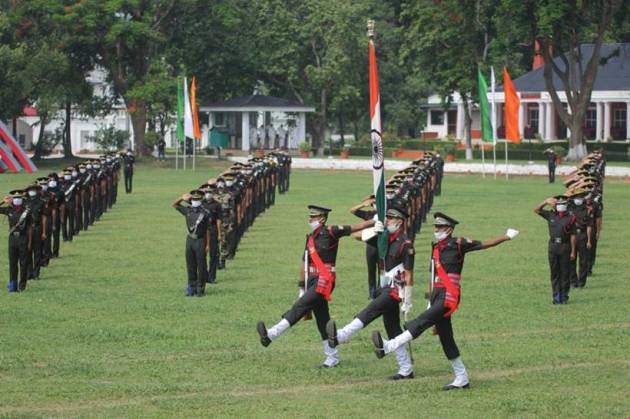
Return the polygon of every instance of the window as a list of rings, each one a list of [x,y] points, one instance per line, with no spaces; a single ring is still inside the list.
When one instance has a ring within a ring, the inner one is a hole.
[[[225,117],[225,113],[223,112],[215,112],[214,115],[214,125],[217,126],[225,126],[226,124]]]
[[[430,112],[431,125],[443,125],[444,123],[444,111],[432,110]]]
[[[80,148],[83,149],[87,148],[87,147],[90,142],[89,138],[90,136],[90,131],[85,130],[81,130],[80,133]]]
[[[619,128],[617,129],[625,128],[626,126],[626,109],[615,109],[613,115],[613,128]]]
[[[596,109],[592,108],[594,109],[589,109],[586,111],[584,128],[588,128],[595,129],[597,128],[597,114]]]
[[[26,143],[26,138],[25,134],[19,134],[18,137],[18,142],[20,146],[24,148]]]
[[[534,130],[538,130],[539,124],[539,109],[537,108],[530,108],[529,111],[529,125],[530,129]]]

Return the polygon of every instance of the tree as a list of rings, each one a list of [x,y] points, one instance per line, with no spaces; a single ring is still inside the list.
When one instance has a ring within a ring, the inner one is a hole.
[[[601,48],[611,28],[611,23],[621,10],[627,18],[627,7],[622,9],[622,0],[600,0],[584,1],[571,0],[562,2],[537,1],[534,13],[538,24],[533,27],[535,39],[539,40],[545,63],[544,70],[545,86],[551,97],[556,111],[563,122],[570,130],[568,160],[579,160],[587,154],[583,136],[583,122],[599,67],[608,57],[601,57]],[[559,90],[565,92],[568,109],[564,107],[558,94]],[[554,83],[554,78],[560,79],[561,88]],[[554,60],[553,53],[558,53],[558,59]],[[593,45],[589,48],[584,46],[585,42]]]

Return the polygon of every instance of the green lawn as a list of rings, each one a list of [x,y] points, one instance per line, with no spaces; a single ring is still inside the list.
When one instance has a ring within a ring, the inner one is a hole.
[[[629,185],[620,180],[607,180],[605,219],[596,270],[584,290],[573,291],[568,306],[552,306],[546,255],[546,224],[531,211],[544,198],[562,192],[559,185],[549,185],[543,177],[485,180],[478,176],[447,176],[432,210],[441,210],[462,221],[457,233],[480,240],[503,234],[507,226],[522,230],[520,237],[499,247],[467,256],[461,308],[454,317],[455,334],[471,378],[471,391],[442,393],[440,387],[451,380],[451,371],[436,337],[427,334],[413,342],[416,379],[402,383],[384,382],[384,377],[397,371],[394,356],[378,361],[371,350],[370,331],[383,328],[379,319],[341,349],[342,365],[330,371],[315,368],[323,359],[320,339],[313,321],[300,324],[266,349],[261,347],[254,327],[258,319],[273,323],[293,303],[307,224],[305,206],[311,202],[332,207],[331,223],[355,222],[347,210],[371,190],[371,174],[364,172],[294,171],[290,193],[276,198],[276,205],[260,217],[242,241],[240,250],[205,298],[185,298],[184,221],[169,205],[180,194],[188,191],[220,170],[207,161],[202,170],[183,172],[163,168],[149,162],[138,166],[133,195],[125,195],[122,184],[117,206],[71,244],[62,244],[61,255],[24,294],[6,294],[6,219],[0,225],[0,416],[15,417],[51,416],[270,417],[490,417],[629,416],[630,346],[629,276],[630,234],[628,230]],[[368,302],[363,245],[345,238],[339,250],[337,287],[331,303],[331,315],[343,325]],[[431,229],[426,225],[417,239],[415,314],[422,311]],[[0,175],[0,192],[25,184],[35,175]]]

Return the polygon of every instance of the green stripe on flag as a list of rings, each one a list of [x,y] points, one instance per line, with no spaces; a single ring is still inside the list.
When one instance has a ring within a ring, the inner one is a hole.
[[[177,116],[176,137],[178,141],[183,142],[185,138],[184,135],[184,121],[183,123],[184,115],[184,105],[183,88],[182,81],[178,79],[177,82]]]
[[[481,117],[481,122],[482,140],[488,142],[493,142],[493,134],[491,118],[490,113],[490,107],[487,96],[488,89],[487,84],[482,74],[480,69],[478,67],[478,81],[479,101]]]

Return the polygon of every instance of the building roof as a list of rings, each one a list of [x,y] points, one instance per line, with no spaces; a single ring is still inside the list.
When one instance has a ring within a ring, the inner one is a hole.
[[[600,63],[592,91],[609,91],[630,90],[630,43],[602,44],[600,57],[603,59]],[[514,84],[517,91],[522,92],[542,92],[547,91],[544,79],[544,66],[529,72],[514,80]],[[582,67],[586,68],[588,61],[592,55],[594,44],[583,44],[580,46],[582,54]],[[559,91],[564,91],[564,85],[554,72],[553,79],[555,88]],[[555,57],[554,62],[562,71],[565,67],[561,57]],[[504,87],[500,86],[497,90],[502,91]]]
[[[314,112],[314,108],[303,104],[299,102],[286,99],[263,95],[249,95],[223,101],[210,103],[200,106],[201,111],[232,111],[265,110],[291,111],[310,112]]]

